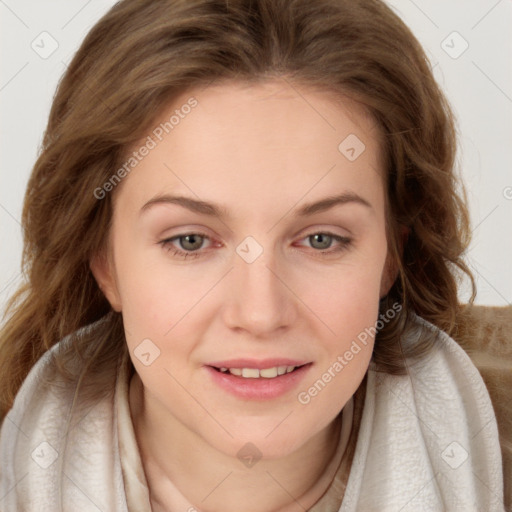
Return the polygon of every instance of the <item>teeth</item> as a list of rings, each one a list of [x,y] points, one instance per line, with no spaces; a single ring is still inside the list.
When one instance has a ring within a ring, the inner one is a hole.
[[[278,366],[280,367],[275,367],[263,369],[245,368],[220,368],[221,373],[229,373],[233,375],[238,376],[245,378],[260,378],[260,377],[269,379],[289,373],[293,371],[297,367],[293,366]]]
[[[253,369],[243,368],[242,371],[242,377],[247,378],[258,378],[259,376],[259,370],[257,369]]]
[[[274,368],[263,369],[259,371],[260,376],[266,378],[272,378],[277,377],[278,373],[278,368],[276,367],[272,367]]]

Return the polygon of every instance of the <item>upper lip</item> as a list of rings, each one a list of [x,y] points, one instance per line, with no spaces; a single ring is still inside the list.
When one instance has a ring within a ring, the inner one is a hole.
[[[299,360],[287,358],[268,358],[259,360],[255,359],[241,358],[233,359],[213,362],[206,365],[218,368],[237,368],[260,369],[264,369],[282,366],[296,366],[296,367],[304,365],[310,362],[310,361]]]

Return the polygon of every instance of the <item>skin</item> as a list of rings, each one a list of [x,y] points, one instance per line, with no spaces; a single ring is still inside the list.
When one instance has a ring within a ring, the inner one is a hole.
[[[106,252],[92,259],[91,269],[113,308],[122,312],[130,355],[137,372],[130,384],[130,409],[155,511],[164,509],[171,481],[198,510],[228,512],[243,509],[250,512],[305,510],[320,498],[334,475],[333,456],[339,438],[339,413],[357,389],[367,370],[373,346],[372,338],[308,405],[299,403],[297,393],[308,390],[365,329],[376,324],[379,300],[390,288],[395,277],[388,257],[385,224],[385,200],[379,133],[373,120],[353,101],[277,79],[258,84],[223,83],[187,92],[177,98],[154,125],[164,121],[193,95],[199,104],[140,162],[115,190],[113,223]],[[205,364],[236,357],[289,357],[313,362],[305,378],[291,392],[272,400],[240,400],[213,384]],[[159,194],[177,194],[225,206],[231,218],[221,219],[189,211],[178,204],[158,203],[141,212],[142,206]],[[348,192],[361,196],[370,206],[351,201],[305,218],[294,214],[304,204]],[[194,232],[208,236],[195,242],[201,257],[184,259],[173,254],[173,249],[185,250],[194,244],[178,238],[164,247],[160,241]],[[337,148],[348,134],[355,134],[367,147],[352,163]],[[248,236],[252,236],[264,251],[252,264],[241,258],[235,248]],[[161,354],[147,367],[133,353],[143,339],[150,339]],[[251,469],[241,463],[236,453],[250,441],[263,456]],[[327,231],[350,239],[349,243],[317,241],[313,235]]]

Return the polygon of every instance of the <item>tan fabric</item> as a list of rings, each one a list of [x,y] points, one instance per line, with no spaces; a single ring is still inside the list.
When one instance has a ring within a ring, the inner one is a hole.
[[[503,462],[505,506],[512,511],[512,361],[512,305],[501,307],[477,305],[471,306],[467,305],[461,309],[457,319],[457,325],[453,338],[463,347],[482,376],[488,390],[496,416],[498,426]]]

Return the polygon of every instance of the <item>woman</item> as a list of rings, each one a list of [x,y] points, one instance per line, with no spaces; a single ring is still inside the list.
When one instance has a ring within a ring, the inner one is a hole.
[[[484,383],[464,351],[450,338],[457,309],[457,270],[472,277],[462,258],[469,239],[468,219],[453,170],[455,146],[453,120],[418,41],[388,7],[378,1],[174,1],[124,0],[112,8],[87,36],[58,87],[41,152],[28,185],[24,211],[26,284],[12,299],[10,314],[1,335],[2,407],[0,503],[5,510],[269,511],[442,510],[503,510],[503,482],[496,420]]]

